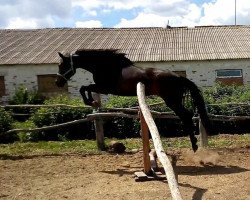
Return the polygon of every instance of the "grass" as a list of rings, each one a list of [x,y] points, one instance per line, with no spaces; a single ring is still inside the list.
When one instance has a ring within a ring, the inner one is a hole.
[[[92,140],[76,140],[78,141],[49,142],[25,142],[27,143],[18,142],[11,144],[0,144],[0,159],[8,156],[20,156],[43,155],[51,155],[74,154],[95,154],[102,153],[97,150],[96,141]],[[226,135],[222,135],[214,136],[209,137],[209,148],[228,148],[249,147],[250,141],[250,134],[236,135]],[[190,140],[186,137],[181,138],[162,138],[162,142],[165,149],[171,148],[190,148]],[[132,138],[134,139],[129,139],[117,140],[123,143],[126,147],[129,152],[133,149],[142,149],[142,142],[140,138]],[[106,145],[113,139],[105,139]],[[152,141],[151,144],[152,147]]]

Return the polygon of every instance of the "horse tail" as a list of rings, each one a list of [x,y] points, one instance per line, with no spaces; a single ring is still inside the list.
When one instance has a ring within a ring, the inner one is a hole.
[[[187,91],[188,90],[190,92],[192,100],[193,100],[192,102],[194,106],[194,108],[197,108],[198,113],[200,116],[201,121],[208,134],[209,134],[211,129],[211,124],[208,115],[204,99],[202,93],[195,83],[188,79],[183,77],[181,77],[182,81],[183,81],[183,85]]]

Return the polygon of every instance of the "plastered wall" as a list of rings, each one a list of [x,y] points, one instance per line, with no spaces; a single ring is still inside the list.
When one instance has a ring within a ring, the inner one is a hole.
[[[142,67],[152,67],[162,69],[168,69],[174,71],[186,71],[187,77],[188,78],[193,81],[200,86],[213,86],[216,78],[215,70],[220,69],[242,69],[244,84],[249,86],[250,82],[250,60],[243,59],[241,60],[233,60],[201,61],[171,62],[147,62],[135,63],[135,65]],[[0,76],[4,76],[5,82],[6,95],[1,98],[1,101],[4,102],[8,100],[9,96],[13,95],[17,87],[21,84],[25,85],[29,90],[37,90],[38,87],[37,82],[37,75],[56,74],[58,69],[56,64],[52,64],[48,65],[16,65],[0,66]],[[79,90],[82,85],[90,85],[93,81],[92,74],[86,71],[81,69],[77,69],[77,73],[75,75],[68,84],[68,89],[69,93],[73,96],[79,96]]]

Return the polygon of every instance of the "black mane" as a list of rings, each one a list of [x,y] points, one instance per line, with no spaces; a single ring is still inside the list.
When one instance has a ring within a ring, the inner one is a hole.
[[[120,51],[116,49],[80,49],[75,52],[77,55],[86,57],[101,61],[104,63],[108,63],[112,65],[117,68],[125,68],[130,66],[134,64],[133,63],[130,59],[127,58],[125,53],[118,52]]]

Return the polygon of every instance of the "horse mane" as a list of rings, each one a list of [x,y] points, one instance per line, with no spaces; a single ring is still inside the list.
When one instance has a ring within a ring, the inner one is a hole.
[[[80,56],[86,56],[98,59],[101,59],[107,63],[111,63],[113,65],[118,68],[125,68],[130,66],[134,64],[133,63],[130,59],[127,58],[125,53],[121,53],[118,49],[80,49],[75,52],[75,53]]]

